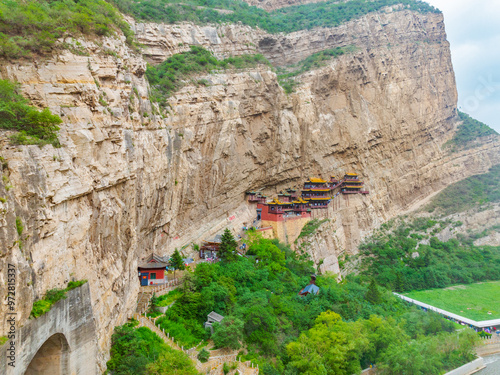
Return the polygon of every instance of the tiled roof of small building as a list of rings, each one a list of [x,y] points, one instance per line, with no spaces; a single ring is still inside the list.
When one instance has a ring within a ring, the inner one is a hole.
[[[208,318],[209,318],[218,322],[222,321],[224,318],[225,317],[213,311],[212,312],[208,314]]]
[[[320,288],[316,285],[314,284],[310,284],[304,288],[301,293],[301,294],[310,293],[314,294],[318,294]]]

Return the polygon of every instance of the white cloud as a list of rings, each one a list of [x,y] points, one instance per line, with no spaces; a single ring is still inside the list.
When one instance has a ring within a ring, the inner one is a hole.
[[[464,111],[468,110],[472,116],[486,123],[500,132],[500,79],[500,2],[496,0],[426,0],[443,11],[448,39],[451,45],[453,63],[456,75],[459,97],[459,104]],[[492,84],[485,85],[489,80]]]

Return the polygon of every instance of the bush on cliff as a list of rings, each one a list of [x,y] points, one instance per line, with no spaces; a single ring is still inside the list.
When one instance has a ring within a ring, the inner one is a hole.
[[[55,147],[60,147],[57,136],[58,126],[62,121],[59,116],[52,114],[48,108],[40,111],[28,104],[28,100],[21,95],[19,85],[8,80],[0,80],[0,128],[19,131],[19,133],[11,137],[11,142],[19,144],[39,144],[37,145],[51,144]]]
[[[447,145],[452,147],[453,152],[471,148],[480,144],[478,141],[482,138],[494,135],[498,135],[498,133],[487,125],[471,117],[464,112],[458,111],[458,114],[462,124],[458,126],[457,130],[454,136],[447,144]]]
[[[449,186],[443,190],[436,196],[431,201],[425,208],[429,212],[436,212],[444,215],[448,215],[464,211],[490,203],[496,202],[500,202],[500,165],[491,167],[488,173],[472,176]]]
[[[189,51],[174,55],[169,58],[158,66],[148,66],[146,72],[146,76],[152,88],[152,92],[150,96],[152,100],[158,102],[162,105],[166,105],[166,98],[185,85],[185,81],[191,77],[198,74],[206,74],[217,69],[221,70],[226,69],[241,69],[253,67],[259,64],[269,64],[266,58],[260,54],[252,55],[245,55],[234,57],[230,57],[223,60],[219,60],[213,56],[211,52],[199,46],[191,46]]]
[[[127,0],[110,0],[124,12],[132,15],[137,19],[159,22],[174,23],[188,21],[200,24],[215,23],[235,23],[239,22],[254,27],[258,27],[272,33],[283,32],[287,33],[295,31],[320,27],[334,27],[353,19],[359,18],[366,14],[377,11],[387,6],[400,4],[404,8],[424,13],[440,11],[424,2],[417,0],[351,0],[346,2],[334,0],[287,7],[268,12],[255,6],[251,6],[240,0],[185,0],[180,3],[173,0],[145,0],[141,1]],[[221,8],[230,12],[221,12]]]
[[[0,0],[0,57],[13,58],[29,57],[35,54],[48,54],[53,50],[59,38],[70,36],[76,37],[84,35],[110,36],[120,29],[126,37],[129,44],[133,42],[133,32],[115,7],[103,0],[26,0],[22,1],[8,0]]]
[[[70,281],[66,289],[59,289],[55,288],[47,291],[45,294],[43,299],[34,302],[32,310],[30,314],[30,318],[36,318],[44,314],[49,311],[53,304],[57,302],[62,299],[66,299],[66,293],[86,283],[88,280],[81,280],[77,281]]]

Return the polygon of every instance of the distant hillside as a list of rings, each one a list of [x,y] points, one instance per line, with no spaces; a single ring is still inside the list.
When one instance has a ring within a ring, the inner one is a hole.
[[[446,144],[451,147],[453,151],[457,151],[471,148],[478,145],[480,139],[490,136],[499,135],[496,131],[484,123],[473,118],[464,112],[458,111],[459,116],[462,124],[458,126],[457,131],[452,139]]]

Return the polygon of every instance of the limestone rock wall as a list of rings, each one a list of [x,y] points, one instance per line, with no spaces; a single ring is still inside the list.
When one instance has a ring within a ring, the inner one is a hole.
[[[352,24],[358,28],[358,39],[348,35],[339,39],[341,45],[355,41],[359,49],[300,77],[302,84],[295,93],[286,96],[272,71],[267,65],[245,71],[227,71],[205,76],[208,86],[187,85],[170,98],[170,111],[161,114],[148,98],[148,86],[144,76],[146,59],[127,48],[123,38],[81,42],[84,54],[66,52],[45,60],[1,64],[0,77],[19,81],[26,96],[39,106],[48,106],[64,120],[60,133],[62,148],[8,145],[8,132],[0,132],[0,154],[6,161],[2,167],[0,214],[0,269],[10,262],[17,266],[18,322],[27,321],[33,301],[50,288],[63,287],[70,279],[88,279],[98,335],[98,364],[103,371],[113,329],[134,312],[138,288],[137,262],[153,250],[163,255],[171,254],[176,247],[189,251],[189,244],[208,238],[228,226],[237,230],[252,223],[256,213],[244,200],[246,190],[263,189],[270,194],[289,186],[300,186],[308,176],[359,172],[371,194],[354,198],[332,213],[329,232],[311,250],[314,259],[325,259],[325,269],[336,270],[339,252],[355,252],[357,243],[372,229],[444,186],[499,163],[499,143],[494,140],[479,148],[451,156],[442,147],[456,128],[456,95],[455,81],[441,16],[402,12],[368,16]],[[201,44],[221,54],[261,51],[279,65],[293,62],[301,56],[339,44],[324,35],[345,35],[344,27],[289,36],[273,36],[275,42],[258,44],[267,37],[259,31],[245,35],[241,26],[202,28],[193,26],[135,25],[140,41],[146,45],[145,58],[156,62],[193,44]],[[4,301],[6,273],[0,274],[0,298]],[[25,226],[20,235],[16,227],[16,219]],[[172,37],[172,29],[177,28],[179,37]]]
[[[306,4],[320,2],[326,0],[243,0],[250,5],[258,7],[268,11],[270,11],[286,7]]]

